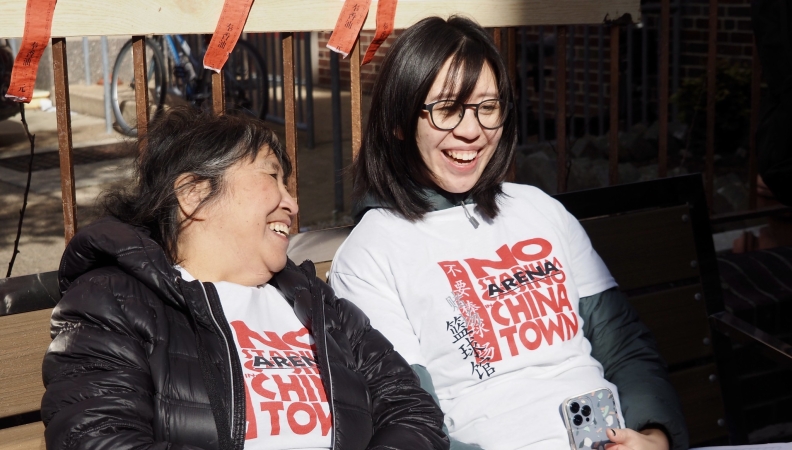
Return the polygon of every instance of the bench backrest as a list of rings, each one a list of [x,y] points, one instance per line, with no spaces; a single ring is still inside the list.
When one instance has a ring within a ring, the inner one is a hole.
[[[592,242],[643,321],[654,333],[660,351],[669,366],[672,382],[680,396],[691,437],[691,445],[716,441],[726,436],[724,402],[716,368],[714,346],[708,323],[709,315],[723,310],[718,274],[701,177],[697,175],[679,177],[564,194],[555,197],[581,222]],[[351,226],[298,234],[293,237],[289,249],[289,256],[298,263],[309,258],[315,263],[318,275],[325,279],[336,249],[351,230]]]
[[[700,176],[695,175],[565,194],[556,197],[584,226],[593,244],[643,320],[655,335],[661,353],[669,365],[672,381],[681,398],[693,445],[716,440],[726,435],[724,405],[715,363],[717,356],[707,321],[709,315],[723,310],[716,264]],[[49,313],[58,296],[54,273],[0,280],[0,296],[17,300],[5,302],[6,308],[0,318],[0,377],[5,381],[0,388],[0,419],[34,413],[38,410],[43,389],[40,373],[41,359],[49,343]],[[351,231],[351,226],[297,234],[292,238],[288,251],[290,258],[298,262],[308,258],[315,262],[318,276],[325,278],[336,250]]]
[[[723,310],[716,260],[701,177],[697,175],[679,177],[572,193],[555,196],[581,223],[596,249],[643,321],[654,334],[661,354],[668,364],[672,382],[680,396],[693,446],[715,441],[727,435],[725,407],[716,364],[716,353],[708,322],[709,315]]]

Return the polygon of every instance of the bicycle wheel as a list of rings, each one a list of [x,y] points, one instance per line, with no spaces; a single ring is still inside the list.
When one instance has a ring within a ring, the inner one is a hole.
[[[255,48],[248,42],[240,39],[231,54],[223,69],[225,85],[225,91],[226,111],[230,113],[239,112],[245,113],[261,119],[265,119],[268,109],[268,75],[264,60]]]
[[[132,50],[132,41],[130,40],[120,50],[113,67],[111,86],[111,102],[118,130],[128,136],[137,136],[137,121],[135,95],[136,81],[134,75],[134,68]],[[163,109],[166,93],[165,62],[161,49],[150,39],[146,39],[147,82],[148,89],[149,113],[150,118],[154,118]]]

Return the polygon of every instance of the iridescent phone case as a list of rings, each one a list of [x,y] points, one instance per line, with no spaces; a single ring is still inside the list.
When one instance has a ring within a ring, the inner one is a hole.
[[[604,388],[594,391],[567,398],[560,407],[563,418],[567,429],[572,450],[603,450],[605,444],[611,443],[606,433],[608,428],[622,428],[622,423],[613,394],[609,389]]]

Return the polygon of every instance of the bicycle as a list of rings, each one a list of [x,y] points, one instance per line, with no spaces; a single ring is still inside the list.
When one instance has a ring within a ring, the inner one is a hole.
[[[195,52],[182,35],[164,35],[146,39],[147,83],[149,94],[149,105],[150,117],[156,117],[168,104],[185,103],[200,107],[206,102],[211,102],[211,71],[202,68],[203,52]],[[223,68],[226,110],[230,113],[245,113],[261,119],[266,117],[268,106],[268,76],[265,60],[251,44],[240,38]],[[118,130],[128,136],[137,136],[134,69],[131,39],[120,50],[113,67],[111,86],[111,102]]]

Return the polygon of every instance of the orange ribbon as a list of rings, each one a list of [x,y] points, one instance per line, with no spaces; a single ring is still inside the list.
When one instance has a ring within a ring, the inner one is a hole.
[[[252,6],[253,0],[225,0],[222,12],[215,31],[213,35],[204,57],[204,68],[218,72],[221,70],[240,37],[250,11]]]
[[[335,27],[327,44],[327,48],[341,54],[345,59],[352,50],[352,49],[368,14],[371,0],[345,0],[345,1]]]
[[[379,0],[377,8],[376,25],[376,31],[375,36],[368,48],[361,65],[367,65],[374,57],[376,52],[381,45],[388,37],[393,30],[395,19],[397,0]]]
[[[25,24],[21,46],[14,63],[12,71],[10,84],[5,96],[17,102],[31,103],[40,60],[50,40],[52,21],[57,0],[27,0],[25,16]]]

